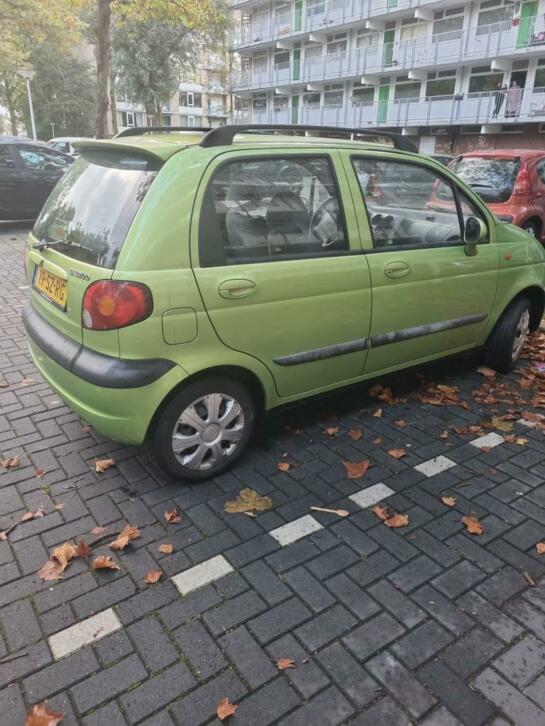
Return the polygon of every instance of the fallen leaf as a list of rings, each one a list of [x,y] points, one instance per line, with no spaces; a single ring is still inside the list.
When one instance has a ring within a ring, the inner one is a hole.
[[[356,479],[360,478],[364,476],[368,470],[370,466],[369,460],[362,460],[358,462],[349,462],[343,460],[342,463],[345,469],[346,474],[349,479]]]
[[[328,427],[324,430],[324,434],[328,436],[333,437],[337,435],[339,431],[339,427],[338,426],[336,427]]]
[[[373,417],[375,417],[379,418],[383,416],[383,410],[380,408],[379,408],[373,413]]]
[[[279,671],[280,670],[292,669],[296,667],[295,661],[293,659],[285,658],[281,658],[276,661],[276,665]]]
[[[22,378],[20,382],[23,386],[27,386],[32,384],[33,382],[34,384],[34,379],[30,378]]]
[[[488,446],[481,446],[480,449],[482,453],[488,454],[492,451],[492,447]]]
[[[229,513],[234,513],[254,511],[264,511],[270,509],[272,506],[272,500],[267,496],[262,496],[252,489],[246,488],[239,493],[236,499],[225,502],[224,510]]]
[[[178,507],[175,507],[171,510],[165,510],[164,515],[165,521],[168,523],[181,523],[182,519],[181,513]]]
[[[407,453],[405,449],[401,448],[394,448],[389,450],[388,449],[388,454],[393,458],[394,458],[398,460],[402,458],[407,455]]]
[[[450,496],[442,496],[441,500],[443,504],[449,507],[454,507],[456,504],[456,500],[454,497]]]
[[[52,711],[47,705],[47,701],[42,701],[44,702],[35,705],[28,711],[25,726],[57,726],[64,719],[65,715],[64,713]]]
[[[103,473],[111,467],[116,465],[115,459],[110,458],[99,460],[95,460],[95,469],[96,473]]]
[[[0,532],[0,541],[7,541],[8,537],[7,532],[3,530],[1,531]]]
[[[15,456],[16,457],[9,457],[5,459],[0,459],[0,464],[3,468],[10,469],[18,467],[20,465],[20,461],[19,457]]]
[[[536,544],[536,550],[539,555],[545,554],[545,542],[540,542]]]
[[[401,429],[405,429],[407,426],[407,425],[406,421],[402,420],[398,420],[394,422],[396,426]]]
[[[491,422],[492,426],[498,430],[504,432],[510,432],[513,428],[513,423],[505,420],[498,417],[492,417]]]
[[[78,552],[77,548],[73,543],[69,542],[64,542],[63,544],[53,550],[51,557],[51,559],[55,560],[62,565],[64,570],[72,559],[78,556]]]
[[[57,561],[52,559],[47,561],[37,573],[40,578],[44,581],[54,581],[60,579],[65,568]]]
[[[348,436],[352,439],[356,441],[361,439],[363,436],[363,431],[360,429],[352,429],[348,431]]]
[[[128,545],[129,541],[139,538],[141,535],[139,528],[133,525],[129,524],[121,531],[116,539],[108,545],[110,549],[117,550],[122,550]]]
[[[21,516],[20,522],[30,521],[34,519],[34,513],[29,511],[28,511]]]
[[[387,506],[378,505],[373,508],[372,512],[382,521],[384,521],[393,516],[393,511]]]
[[[515,444],[521,446],[526,446],[528,442],[528,439],[524,437],[519,437],[515,438]]]
[[[293,435],[300,437],[304,435],[304,429],[287,425],[285,428],[285,430]]]
[[[76,547],[76,557],[84,557],[88,556],[91,552],[91,547],[82,539],[80,539]]]
[[[488,367],[484,366],[481,366],[477,368],[477,372],[484,376],[486,378],[490,379],[494,379],[496,376],[496,371]]]
[[[175,547],[171,544],[161,544],[159,547],[159,551],[164,554],[169,555],[173,552],[174,548]]]
[[[54,505],[54,508],[57,510],[62,510],[64,508],[65,504],[63,503],[58,503]]]
[[[444,440],[448,439],[449,433],[447,430],[445,430],[440,434],[440,438]]]
[[[485,529],[484,527],[475,516],[464,516],[461,520],[465,527],[467,531],[471,534],[480,535],[484,533]]]
[[[383,441],[384,440],[380,437],[374,438],[372,443],[376,445],[380,445]]]
[[[90,433],[92,431],[92,427],[88,425],[82,427],[82,431],[86,433]]]
[[[216,711],[218,718],[222,721],[231,716],[237,711],[238,705],[230,703],[229,698],[223,698],[219,703]]]
[[[153,584],[157,583],[162,576],[164,574],[160,571],[156,570],[150,570],[146,575],[143,581],[147,584]]]
[[[277,463],[277,468],[279,471],[286,472],[291,468],[291,463],[287,462],[281,462]]]
[[[384,523],[387,527],[392,528],[399,528],[404,527],[408,525],[409,521],[408,515],[398,513],[393,516],[385,520]]]
[[[91,534],[96,535],[98,535],[104,532],[105,530],[105,528],[100,526],[96,526],[98,527],[94,527],[91,531]]]
[[[120,569],[118,565],[114,562],[110,556],[98,556],[92,561],[91,565],[91,569],[94,571],[101,569],[118,570]]]
[[[46,472],[43,470],[40,469],[35,472],[36,479],[37,478],[43,478],[44,475],[45,477]]]
[[[43,507],[39,507],[34,513],[34,518],[43,518],[45,513],[45,512]]]

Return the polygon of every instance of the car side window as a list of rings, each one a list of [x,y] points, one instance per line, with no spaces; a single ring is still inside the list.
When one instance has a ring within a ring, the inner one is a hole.
[[[230,161],[220,166],[208,184],[202,207],[199,229],[199,244],[200,262],[202,266],[213,266],[341,254],[348,251],[348,241],[339,196],[330,161],[325,157],[248,158]]]
[[[30,147],[19,147],[18,151],[22,159],[24,165],[29,169],[37,170],[52,169],[62,169],[68,166],[67,160],[62,156],[51,151]]]
[[[15,162],[7,145],[0,145],[0,169],[11,169],[15,168]]]
[[[542,183],[545,184],[545,159],[539,161],[536,166],[536,171],[539,178]]]
[[[412,163],[365,158],[353,158],[353,164],[367,209],[373,237],[374,248],[386,250],[391,247],[409,247],[413,248],[443,245],[449,246],[463,244],[463,238],[455,193],[450,182],[429,168]]]

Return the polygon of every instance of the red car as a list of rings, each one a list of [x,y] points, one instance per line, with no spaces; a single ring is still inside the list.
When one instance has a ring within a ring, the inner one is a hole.
[[[470,152],[457,156],[449,165],[450,169],[475,191],[499,218],[523,228],[543,242],[545,235],[545,151],[522,149]]]

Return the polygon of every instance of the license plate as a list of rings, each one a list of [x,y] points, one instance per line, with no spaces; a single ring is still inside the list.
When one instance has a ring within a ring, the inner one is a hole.
[[[66,310],[67,290],[67,281],[47,271],[43,267],[39,266],[36,270],[34,278],[34,288],[40,292],[43,296],[62,309]]]

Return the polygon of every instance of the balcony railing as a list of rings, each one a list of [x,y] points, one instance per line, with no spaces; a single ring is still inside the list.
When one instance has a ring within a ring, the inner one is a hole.
[[[352,52],[314,54],[308,58],[303,58],[297,68],[297,79],[289,69],[262,69],[259,73],[247,71],[232,78],[232,90],[267,88],[281,85],[293,80],[305,82],[335,80],[344,77],[363,75],[382,74],[389,72],[449,65],[499,57],[519,51],[522,56],[530,50],[545,51],[545,16],[541,15],[524,19],[516,25],[503,23],[485,27],[498,27],[497,32],[484,34],[480,32],[484,26],[474,26],[463,31],[456,31],[419,38],[412,41],[382,43]]]
[[[233,112],[233,122],[258,124],[279,123],[334,125],[361,128],[376,126],[392,127],[506,124],[529,122],[545,122],[545,87],[523,88],[502,92],[502,97],[495,91],[381,101],[375,102],[350,102],[339,105],[307,105],[294,109],[252,109]]]

